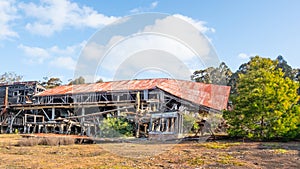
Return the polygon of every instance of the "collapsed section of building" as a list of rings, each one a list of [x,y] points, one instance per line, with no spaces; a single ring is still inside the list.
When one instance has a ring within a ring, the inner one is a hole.
[[[52,89],[45,90],[37,84],[33,85],[26,84],[22,87],[18,87],[19,84],[3,85],[0,87],[1,109],[0,120],[1,133],[17,131],[23,133],[28,133],[51,132],[69,134],[79,134],[91,136],[96,136],[101,132],[99,126],[104,118],[111,117],[123,117],[135,124],[135,137],[144,136],[154,138],[163,135],[169,138],[178,138],[184,132],[183,123],[183,114],[187,112],[202,113],[218,113],[227,108],[228,99],[230,91],[230,87],[210,84],[205,84],[196,82],[161,78],[162,79],[152,79],[130,80],[105,82],[89,84],[59,86]],[[26,88],[23,90],[18,88]]]

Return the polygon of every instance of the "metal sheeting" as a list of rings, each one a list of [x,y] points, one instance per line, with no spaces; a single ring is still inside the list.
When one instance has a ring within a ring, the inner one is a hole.
[[[131,80],[117,81],[97,83],[89,84],[61,86],[51,89],[45,91],[36,95],[37,96],[65,95],[69,95],[83,93],[101,92],[122,91],[137,91],[158,88],[173,95],[177,97],[191,102],[195,104],[200,105],[206,106],[218,110],[222,110],[227,108],[228,99],[230,91],[230,86],[224,86],[209,84],[200,83],[196,82],[180,80],[168,79],[142,79],[140,80]]]
[[[227,105],[230,92],[230,87],[228,86],[224,86],[194,82],[189,81],[175,80],[168,80],[158,85],[157,87],[177,97],[182,99],[187,100],[196,104],[205,106],[218,110],[222,110],[227,109]]]

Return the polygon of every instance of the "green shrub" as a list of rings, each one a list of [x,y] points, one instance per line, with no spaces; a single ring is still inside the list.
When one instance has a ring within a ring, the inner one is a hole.
[[[196,118],[190,114],[184,114],[183,117],[183,133],[190,133],[192,128],[194,127],[198,129],[199,125],[198,127],[197,123],[194,122],[196,122]]]
[[[133,130],[134,128],[132,124],[125,118],[105,118],[99,126],[100,130],[100,137],[119,137],[126,136],[128,137],[133,136]]]

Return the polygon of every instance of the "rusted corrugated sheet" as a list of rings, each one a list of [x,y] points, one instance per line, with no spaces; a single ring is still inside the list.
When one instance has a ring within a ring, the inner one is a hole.
[[[222,86],[209,84],[205,84],[196,82],[180,80],[166,79],[144,79],[140,80],[132,80],[116,81],[99,83],[89,84],[62,86],[57,87],[53,89],[50,89],[38,94],[37,96],[62,95],[70,94],[87,93],[95,92],[118,91],[136,91],[150,89],[158,88],[175,96],[199,105],[201,105],[220,110],[226,109],[229,95],[230,91],[230,87],[226,86]]]
[[[112,91],[128,91],[141,90],[152,89],[156,87],[159,84],[163,82],[169,80],[167,79],[146,79],[144,80],[134,80],[114,81],[110,82],[94,83],[90,84],[72,85],[74,86],[70,85],[59,86],[55,88],[51,89],[49,89],[43,92],[36,95],[36,96],[40,96],[61,95],[69,94],[84,93],[99,92]]]
[[[230,91],[230,87],[228,86],[224,86],[209,84],[200,83],[188,81],[178,80],[168,80],[156,86],[159,88],[171,94],[180,98],[184,99],[199,105],[203,105],[212,108],[219,110],[223,110],[227,108],[228,99]]]

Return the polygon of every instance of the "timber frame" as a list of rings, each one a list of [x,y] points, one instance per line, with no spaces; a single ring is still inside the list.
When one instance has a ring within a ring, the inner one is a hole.
[[[104,118],[111,117],[125,117],[135,125],[135,137],[144,137],[157,138],[157,136],[162,134],[171,139],[180,137],[183,133],[183,115],[188,112],[192,112],[196,113],[201,112],[220,112],[220,110],[214,109],[207,106],[196,104],[190,101],[178,97],[157,87],[151,89],[135,90],[102,91],[82,93],[42,95],[37,94],[31,97],[31,102],[26,102],[22,103],[17,102],[8,104],[5,101],[5,97],[1,108],[2,112],[0,116],[0,125],[1,129],[0,133],[12,133],[17,131],[21,133],[45,133],[76,134],[91,136],[99,136],[99,125]]]

